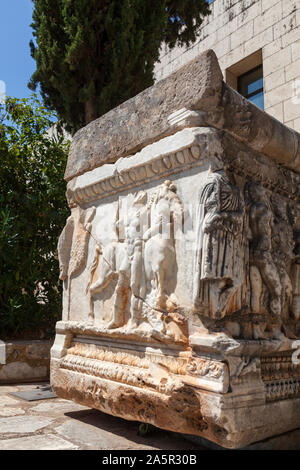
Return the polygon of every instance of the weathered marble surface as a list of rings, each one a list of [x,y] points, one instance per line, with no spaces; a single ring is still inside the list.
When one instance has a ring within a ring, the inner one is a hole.
[[[183,450],[206,450],[201,445],[193,444],[187,440],[182,435],[174,433],[167,433],[156,428],[146,438],[138,435],[139,425],[136,421],[130,423],[112,416],[106,415],[95,409],[91,409],[68,400],[63,400],[58,398],[29,402],[19,399],[14,400],[8,395],[13,391],[36,390],[37,384],[32,384],[13,386],[0,386],[0,450],[93,450],[157,450],[161,449],[174,451]]]
[[[298,134],[262,111],[223,82],[222,75],[216,56],[212,50],[208,50],[172,74],[83,128],[76,133],[72,142],[65,175],[67,181],[78,175],[107,163],[115,162],[118,158],[132,155],[147,145],[167,136],[172,135],[182,128],[194,126],[208,126],[218,129],[223,129],[255,150],[259,150],[275,161],[293,169],[297,168],[300,163],[300,138]]]
[[[114,163],[102,164],[108,159],[96,160],[82,147],[84,133],[106,121],[108,115],[85,128],[73,142],[69,163],[72,168],[75,160],[82,166],[68,182],[67,193],[71,214],[59,240],[60,276],[64,285],[63,312],[52,351],[51,374],[52,385],[58,395],[127,419],[147,422],[163,428],[202,436],[226,447],[235,448],[298,428],[300,424],[300,365],[296,351],[300,344],[299,276],[300,188],[299,166],[296,159],[299,136],[250,104],[223,84],[218,74],[214,55],[210,50],[164,82],[166,99],[159,107],[161,133],[154,139],[147,125],[139,120],[141,140],[136,153],[121,159],[136,138],[137,124],[127,126],[132,117],[130,108],[120,107],[110,113],[125,113],[128,119],[119,121],[119,147],[113,147],[114,138],[90,134],[86,146],[104,148],[110,141]],[[202,113],[195,113],[189,100],[199,83],[203,94],[199,101]],[[154,86],[134,99],[133,103],[156,94]],[[214,72],[202,73],[196,86],[197,71],[211,67]],[[208,89],[209,119],[203,101]],[[185,76],[190,78],[184,89],[179,86]],[[178,85],[176,97],[172,94],[174,83]],[[218,100],[214,101],[216,90],[221,91]]]

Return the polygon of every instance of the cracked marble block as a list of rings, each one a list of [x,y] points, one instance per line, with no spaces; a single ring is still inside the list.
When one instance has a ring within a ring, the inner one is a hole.
[[[66,169],[67,197],[71,212],[58,243],[60,275],[64,287],[62,321],[58,322],[51,362],[51,382],[56,395],[126,419],[149,423],[164,429],[202,436],[224,447],[237,448],[300,427],[300,219],[299,203],[300,135],[265,113],[225,84],[214,52],[210,49],[168,77],[83,128],[74,136]]]

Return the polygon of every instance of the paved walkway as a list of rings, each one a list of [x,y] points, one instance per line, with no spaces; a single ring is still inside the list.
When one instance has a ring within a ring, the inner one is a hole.
[[[202,448],[188,441],[177,434],[157,429],[145,437],[137,436],[139,423],[126,421],[120,418],[113,417],[96,410],[81,406],[69,401],[57,398],[45,400],[29,402],[20,399],[9,394],[13,392],[34,389],[45,384],[20,384],[8,386],[0,386],[0,450],[70,450],[74,449],[83,450],[114,450],[201,450]]]

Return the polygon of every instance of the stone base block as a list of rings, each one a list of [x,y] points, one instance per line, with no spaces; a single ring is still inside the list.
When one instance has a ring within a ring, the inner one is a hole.
[[[53,341],[49,340],[22,340],[3,343],[1,345],[0,384],[28,382],[49,380],[50,360],[50,351]]]
[[[78,334],[80,326],[72,322],[59,322],[57,340],[52,349],[51,372],[51,383],[55,392],[59,397],[73,400],[79,403],[125,419],[149,423],[166,430],[201,436],[225,448],[240,448],[299,427],[300,405],[300,381],[295,377],[292,384],[284,378],[285,368],[288,363],[288,353],[270,352],[278,349],[278,342],[274,341],[265,345],[268,356],[259,356],[256,341],[242,342],[227,339],[215,337],[215,342],[210,341],[210,352],[199,354],[194,344],[194,354],[187,348],[173,344],[168,345],[139,341],[133,345],[125,341],[110,341],[89,326],[89,334]],[[240,349],[243,360],[229,353],[231,348]],[[207,338],[198,338],[202,351],[208,346]],[[245,360],[246,349],[253,358]],[[300,372],[295,368],[294,376]],[[260,351],[265,354],[261,343]]]
[[[281,434],[265,440],[251,444],[239,450],[300,450],[300,429],[295,430],[287,433]],[[209,450],[224,450],[224,447],[218,446],[218,445],[198,436],[185,435],[185,438],[189,441],[200,446],[208,449]]]

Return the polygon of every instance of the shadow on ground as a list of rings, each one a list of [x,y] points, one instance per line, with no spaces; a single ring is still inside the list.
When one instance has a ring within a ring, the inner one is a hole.
[[[150,447],[161,450],[196,450],[203,449],[200,446],[187,441],[184,437],[172,432],[159,429],[155,427],[151,427],[150,431],[144,436],[138,435],[140,423],[136,421],[128,421],[121,418],[108,415],[98,410],[91,409],[89,410],[75,411],[65,413],[65,415],[79,423],[83,423],[86,425],[93,426],[97,435],[97,429],[103,433],[103,431],[112,434],[116,437],[119,436],[120,441],[124,439],[138,445],[138,447],[142,446]]]

